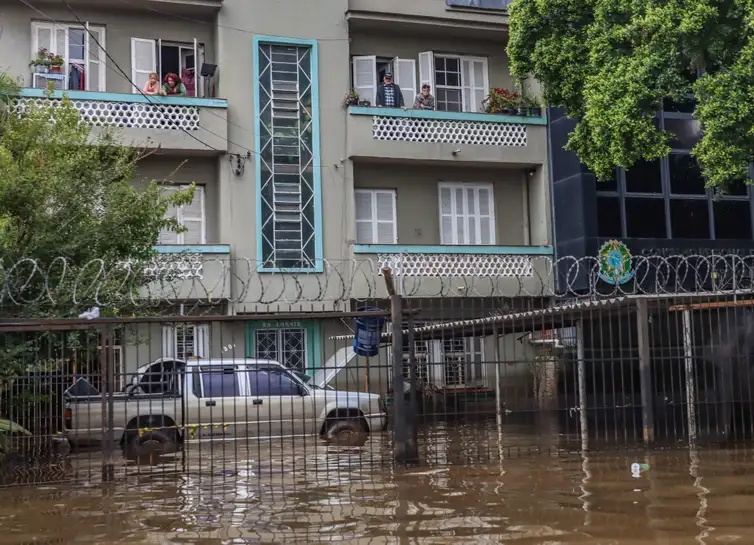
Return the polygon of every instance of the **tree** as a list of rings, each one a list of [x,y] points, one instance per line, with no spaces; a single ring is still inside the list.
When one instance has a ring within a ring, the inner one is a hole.
[[[545,98],[550,105],[564,108],[569,116],[577,119],[576,128],[570,136],[567,148],[577,153],[584,164],[602,180],[611,177],[615,166],[629,168],[640,160],[655,160],[668,154],[670,135],[658,129],[653,118],[666,99],[681,101],[693,94],[696,100],[694,114],[701,126],[703,137],[692,152],[697,159],[709,185],[724,191],[728,185],[748,180],[748,167],[754,156],[754,23],[754,0],[516,0],[510,8],[510,38],[508,46],[512,72],[518,78],[535,77],[542,85]]]
[[[169,207],[190,203],[193,198],[193,188],[169,193],[162,192],[157,182],[134,183],[134,169],[138,162],[147,156],[148,152],[118,145],[115,132],[103,131],[96,137],[69,99],[44,101],[24,106],[19,116],[12,106],[13,94],[5,92],[4,113],[0,122],[0,262],[5,272],[21,261],[21,266],[5,276],[5,292],[27,303],[14,310],[14,315],[38,316],[41,311],[61,318],[77,310],[69,296],[77,283],[79,291],[88,283],[97,285],[97,299],[126,304],[134,291],[150,280],[140,276],[138,269],[129,271],[121,265],[125,262],[145,263],[151,259],[161,229],[181,232],[182,228],[175,218],[165,216]],[[31,266],[39,271],[34,276],[28,270]]]
[[[175,218],[165,217],[169,207],[191,203],[194,188],[168,193],[162,192],[157,182],[134,183],[135,166],[150,153],[119,145],[115,133],[104,131],[96,135],[68,99],[40,101],[36,104],[16,105],[14,83],[6,76],[0,75],[0,283],[0,316],[6,318],[74,318],[88,305],[105,300],[104,316],[134,312],[135,293],[151,280],[139,265],[151,261],[160,230],[183,231]],[[30,406],[40,401],[40,395],[32,395],[30,401],[15,394],[7,396],[9,384],[32,368],[59,369],[61,364],[73,361],[97,361],[99,338],[95,330],[69,332],[42,331],[34,334],[4,333],[0,337],[0,413],[6,412],[11,403],[23,403],[27,413],[32,414]],[[135,267],[124,266],[125,262],[135,262]]]

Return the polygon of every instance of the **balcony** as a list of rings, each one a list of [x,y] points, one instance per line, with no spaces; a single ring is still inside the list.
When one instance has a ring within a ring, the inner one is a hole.
[[[476,3],[484,8],[464,6],[470,2],[463,0],[419,0],[408,3],[401,0],[382,0],[378,3],[371,0],[348,0],[348,9],[346,16],[351,32],[383,30],[389,28],[391,32],[424,33],[432,33],[450,37],[462,37],[480,39],[507,40],[508,18],[506,10],[510,0],[482,0]]]
[[[145,273],[154,280],[141,290],[143,296],[153,300],[164,301],[214,301],[218,302],[229,299],[231,295],[232,264],[229,245],[163,245],[155,247],[157,254],[146,267]]]
[[[405,295],[429,297],[463,295],[466,291],[477,296],[541,296],[552,292],[553,279],[551,273],[553,250],[552,246],[525,246],[443,245],[357,244],[353,246],[354,259],[371,261],[371,270],[381,270],[386,267],[390,268],[402,284]]]
[[[93,8],[127,10],[135,11],[139,10],[144,11],[160,10],[175,15],[202,17],[210,17],[218,11],[223,5],[223,0],[130,0],[126,3],[120,0],[76,0],[75,6],[83,8]],[[52,4],[56,7],[60,6],[60,2],[56,0],[37,0],[40,7]]]
[[[545,164],[547,157],[547,121],[545,117],[512,116],[493,114],[412,110],[351,106],[348,110],[348,155],[352,159],[407,161],[477,165],[506,163],[513,167]]]
[[[67,96],[86,122],[93,126],[92,137],[96,139],[101,128],[115,128],[120,142],[125,145],[157,149],[167,153],[180,153],[185,152],[218,155],[227,151],[228,124],[227,119],[227,102],[223,99],[176,97],[145,96],[134,94],[104,93],[80,91],[54,91],[51,95],[41,89],[21,89],[20,95],[15,101],[15,108],[22,113],[25,106],[34,103],[58,101]]]

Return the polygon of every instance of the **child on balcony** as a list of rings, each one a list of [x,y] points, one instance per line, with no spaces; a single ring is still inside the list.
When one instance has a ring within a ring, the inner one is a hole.
[[[149,74],[149,79],[145,84],[143,88],[143,93],[147,95],[158,95],[160,92],[159,77],[157,73],[153,72]]]

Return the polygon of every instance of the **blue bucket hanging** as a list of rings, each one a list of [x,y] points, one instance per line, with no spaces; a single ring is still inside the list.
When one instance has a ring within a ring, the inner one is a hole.
[[[358,355],[368,357],[376,356],[379,352],[380,338],[385,319],[382,315],[373,317],[358,317],[355,321],[355,334],[353,344],[354,352]],[[371,307],[362,307],[357,309],[358,312],[381,311],[382,309]]]

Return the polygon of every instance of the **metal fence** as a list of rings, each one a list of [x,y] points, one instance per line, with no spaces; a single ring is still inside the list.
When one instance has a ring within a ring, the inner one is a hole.
[[[337,472],[352,464],[366,466],[470,464],[535,452],[556,453],[614,448],[715,444],[749,440],[754,431],[751,359],[754,325],[749,277],[754,261],[736,256],[634,258],[632,281],[614,285],[600,278],[599,263],[584,258],[534,263],[525,276],[490,278],[442,276],[415,277],[377,268],[375,263],[326,266],[319,275],[253,273],[241,283],[236,263],[224,298],[213,287],[183,300],[145,285],[157,282],[185,295],[187,283],[204,286],[202,277],[140,278],[108,269],[103,262],[76,269],[63,261],[44,267],[29,260],[4,270],[0,327],[0,484],[37,483],[57,480],[106,481],[171,469],[202,475],[220,472],[278,475],[294,469]],[[383,321],[377,350],[367,357],[353,351],[357,324]]]

